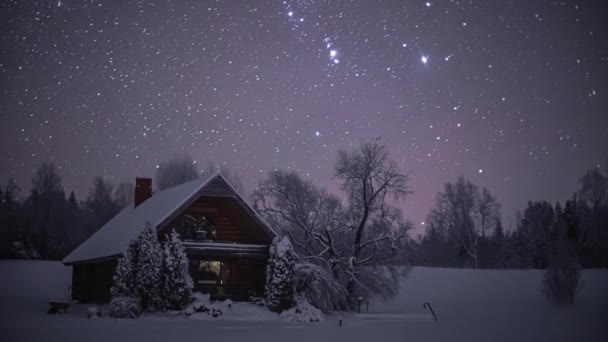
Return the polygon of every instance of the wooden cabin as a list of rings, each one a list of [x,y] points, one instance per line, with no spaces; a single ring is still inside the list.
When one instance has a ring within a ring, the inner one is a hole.
[[[110,291],[118,259],[127,248],[129,242],[137,236],[148,221],[157,229],[161,242],[173,228],[181,235],[189,260],[189,268],[196,290],[219,297],[240,300],[263,294],[269,247],[276,234],[228,183],[220,173],[205,178],[201,178],[152,194],[152,179],[137,177],[134,203],[128,206],[65,258],[62,263],[73,267],[72,280],[72,298],[81,301],[107,302],[110,298]]]

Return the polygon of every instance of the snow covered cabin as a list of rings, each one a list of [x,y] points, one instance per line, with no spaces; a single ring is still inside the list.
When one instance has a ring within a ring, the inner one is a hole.
[[[195,285],[195,290],[238,300],[262,294],[264,286],[269,247],[276,234],[233,188],[221,174],[217,173],[208,177],[204,177],[152,194],[152,180],[148,178],[136,178],[135,200],[61,261],[66,265],[73,267],[72,278],[72,297],[78,301],[109,302],[117,260],[126,249],[130,241],[140,233],[147,221],[157,229],[161,242],[173,228],[179,233],[184,243],[189,260],[190,273]]]

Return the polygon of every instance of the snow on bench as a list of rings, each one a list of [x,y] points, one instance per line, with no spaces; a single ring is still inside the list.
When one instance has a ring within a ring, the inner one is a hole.
[[[73,305],[77,303],[78,302],[74,300],[62,299],[52,299],[48,301],[49,305],[51,306],[48,311],[48,314],[56,314],[61,312],[59,311],[63,311],[63,313],[67,313],[68,308]]]

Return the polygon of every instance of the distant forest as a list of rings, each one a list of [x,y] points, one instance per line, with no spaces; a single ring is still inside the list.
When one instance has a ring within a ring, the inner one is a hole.
[[[564,203],[528,202],[524,211],[517,214],[515,226],[505,230],[501,220],[500,204],[487,188],[478,186],[461,176],[454,181],[445,184],[427,218],[425,233],[415,237],[408,237],[399,263],[439,267],[519,269],[546,269],[562,244],[567,246],[583,268],[608,268],[608,174],[597,168],[587,170],[579,180],[580,188]],[[52,163],[42,163],[34,173],[30,193],[22,195],[17,184],[11,179],[0,187],[0,259],[39,259],[60,260],[101,227],[133,200],[134,184],[126,181],[115,185],[102,177],[94,178],[86,198],[78,201],[73,192],[66,194],[58,171]],[[156,176],[157,182],[164,188],[178,184],[197,177],[200,173],[188,157],[176,157],[161,165]],[[241,190],[243,186],[236,173],[224,170]]]

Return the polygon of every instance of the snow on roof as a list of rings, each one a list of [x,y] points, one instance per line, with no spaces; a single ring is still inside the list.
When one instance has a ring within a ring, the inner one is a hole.
[[[121,254],[127,249],[129,242],[141,232],[146,222],[150,222],[155,227],[165,221],[168,217],[196,195],[218,175],[228,184],[219,172],[206,177],[202,177],[180,185],[158,192],[135,208],[133,204],[129,205],[62,260],[63,264],[67,264],[115,256]],[[266,229],[272,230],[268,225]]]

